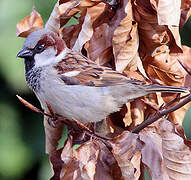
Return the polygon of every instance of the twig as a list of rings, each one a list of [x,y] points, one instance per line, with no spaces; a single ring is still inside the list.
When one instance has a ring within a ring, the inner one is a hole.
[[[34,111],[43,115],[50,117],[52,117],[52,116],[46,113],[45,113],[34,106],[30,103],[28,102],[18,95],[15,96],[20,100],[21,104],[22,103],[27,107],[33,111]]]
[[[164,109],[179,101],[183,99],[184,99],[190,95],[188,94],[186,95],[181,97],[180,94],[178,94],[175,99],[174,99],[164,106],[163,105],[163,109]]]
[[[186,64],[180,60],[178,58],[178,60],[181,65],[190,76],[191,74],[191,67],[190,67]]]
[[[180,108],[186,104],[191,101],[191,94],[179,103],[167,109],[160,110],[154,115],[150,117],[139,125],[132,130],[133,133],[138,133],[143,129],[149,125],[156,121],[165,115],[166,115],[174,111],[175,111]]]
[[[45,113],[40,110],[34,106],[30,103],[25,100],[18,95],[16,95],[19,100],[27,107],[32,110],[43,115],[47,116],[53,120],[54,121],[60,121],[64,123],[67,126],[79,131],[83,129],[85,131],[85,135],[96,138],[100,140],[109,148],[111,148],[111,146],[108,141],[110,138],[102,136],[98,134],[93,132],[87,127],[83,124],[75,120],[72,121],[76,123],[75,124],[63,117],[59,115],[55,114],[50,104],[46,102],[48,110],[50,111],[50,114]],[[49,122],[49,126],[50,125],[55,128],[57,127],[53,124]]]

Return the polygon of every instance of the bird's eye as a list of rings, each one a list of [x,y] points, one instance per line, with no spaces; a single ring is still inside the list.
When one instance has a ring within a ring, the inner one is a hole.
[[[38,44],[35,48],[36,53],[39,53],[43,51],[45,47],[45,45],[43,44],[39,45]]]

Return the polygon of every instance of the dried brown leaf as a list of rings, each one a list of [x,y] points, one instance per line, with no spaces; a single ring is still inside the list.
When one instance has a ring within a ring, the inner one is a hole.
[[[120,179],[121,175],[121,173],[116,161],[111,153],[107,148],[102,142],[96,140],[90,141],[88,141],[82,145],[77,150],[73,151],[72,148],[72,142],[71,138],[69,138],[62,149],[56,151],[52,153],[51,152],[50,160],[52,164],[53,168],[54,174],[51,180],[61,179],[68,180],[74,179],[75,180],[97,180],[101,179],[108,180],[116,180]]]
[[[180,0],[176,1],[172,0],[165,1],[167,0],[158,0],[157,14],[158,18],[158,24],[161,25],[170,25],[179,26],[180,16],[180,12],[181,2]]]
[[[61,27],[65,25],[69,20],[72,16],[79,12],[81,10],[74,8],[80,4],[81,0],[76,0],[74,1],[70,1],[62,2],[60,1],[58,9],[58,16],[60,19],[60,25]],[[69,12],[73,9],[72,13]]]
[[[184,128],[180,125],[176,124],[175,127],[175,133],[179,135],[179,136],[183,138],[185,145],[187,145],[190,149],[191,151],[191,140],[187,139],[184,132]]]
[[[154,81],[158,81],[159,83],[174,86],[184,86],[191,87],[191,83],[189,79],[189,77],[186,71],[179,62],[183,63],[185,66],[185,68],[189,69],[188,63],[190,65],[191,49],[185,46],[182,46],[183,52],[183,54],[174,55],[170,55],[167,49],[166,51],[165,51],[161,49],[161,52],[159,48],[158,49],[155,56],[154,57],[148,56],[144,58],[143,64],[147,73],[148,77],[153,80],[154,78]],[[174,112],[170,113],[170,118],[172,122],[182,124],[187,108],[188,110],[189,104],[187,104],[187,105],[181,108]],[[157,95],[157,99],[162,103],[159,104],[168,103],[174,99],[176,95],[171,94],[167,93],[163,93],[161,99],[160,94]]]
[[[65,1],[67,2],[60,1],[60,6],[58,8],[58,16],[60,17],[60,21],[61,27],[66,24],[71,17],[81,11],[87,10],[87,8],[90,8],[102,2],[102,0],[77,0],[73,1]]]
[[[140,100],[142,99],[137,99],[131,102],[131,113],[132,123],[130,127],[130,129],[131,129],[140,124],[144,121],[144,117],[145,105],[143,101]]]
[[[111,35],[108,24],[104,23],[95,29],[92,37],[88,43],[87,45],[86,43],[85,49],[87,50],[89,58],[101,65],[107,65],[109,61],[111,61],[112,60],[108,58],[110,57],[102,59],[103,55],[102,53],[103,53],[108,50],[109,50],[109,54],[112,54],[112,49],[109,47],[113,46],[111,45],[111,41],[108,40],[111,39]],[[110,55],[111,58],[114,57]]]
[[[181,3],[181,9],[187,9],[191,7],[191,0],[182,0]]]
[[[174,54],[178,53],[182,53],[183,52],[181,48],[181,42],[179,30],[179,27],[173,26],[168,26],[167,31],[169,37],[169,41],[168,43],[170,51],[170,53],[176,53]]]
[[[21,20],[18,24],[17,22],[16,31],[16,36],[22,37],[26,37],[25,38],[31,33],[34,31],[38,30],[39,29],[43,28],[43,21],[39,13],[34,9],[33,9],[30,15]]]
[[[179,27],[180,25],[180,29],[181,31],[183,27],[186,22],[190,16],[191,14],[191,8],[187,8],[189,9],[183,9],[181,12],[180,24]]]
[[[140,45],[139,50],[141,57],[143,57],[147,54],[151,54],[150,55],[154,52],[156,48],[160,46],[168,43],[171,50],[169,51],[178,53],[182,51],[180,47],[180,38],[176,39],[179,34],[177,34],[175,30],[177,28],[169,25],[167,25],[171,23],[167,23],[166,25],[159,25],[158,20],[159,11],[160,9],[161,12],[161,8],[159,9],[158,8],[159,3],[156,3],[156,1],[139,0],[135,0],[133,5],[134,9],[134,16],[139,25],[139,31]]]
[[[58,16],[58,12],[59,2],[58,0],[54,7],[54,9],[53,9],[49,18],[45,25],[45,28],[55,32],[58,33],[59,33],[60,25],[60,20]]]
[[[97,18],[101,15],[105,8],[106,4],[101,2],[102,1],[92,1],[84,0],[82,1],[78,1],[78,3],[74,5],[73,4],[69,6],[66,4],[69,3],[69,4],[73,2],[70,2],[64,3],[60,5],[60,11],[64,12],[64,14],[68,14],[69,16],[70,17],[78,12],[82,10],[79,24],[71,27],[66,28],[69,32],[73,32],[73,30],[77,30],[74,35],[70,35],[74,37],[69,41],[68,37],[68,44],[76,51],[81,52],[83,46],[85,45],[85,49],[87,50],[88,55],[92,60],[96,60],[99,55],[101,55],[101,53],[96,53],[98,52],[94,50],[99,50],[96,42],[98,39],[99,45],[105,43],[100,43],[98,36],[101,35],[102,32],[98,30],[94,32],[94,31],[93,28],[93,24]],[[102,49],[102,51],[106,50],[109,46],[106,46],[106,48]],[[93,50],[87,48],[90,46],[94,49]],[[66,34],[62,36],[66,37],[68,35]],[[97,57],[95,59],[94,57],[95,53]],[[61,22],[62,20],[63,14],[61,17]],[[72,10],[71,7],[75,7]],[[67,17],[65,16],[64,16],[65,19]],[[65,30],[63,30],[64,34]],[[94,33],[94,37],[93,34],[93,32]],[[72,31],[70,30],[73,29]]]
[[[161,121],[160,124],[160,134],[162,138],[162,149],[164,160],[168,175],[169,175],[170,179],[174,179],[175,176],[177,178],[175,179],[186,180],[191,179],[191,151],[189,147],[185,144],[185,141],[180,135],[176,134],[174,125],[168,121]]]
[[[183,53],[181,54],[179,54],[178,59],[182,62],[188,65],[188,67],[190,67],[191,69],[190,63],[191,65],[191,48],[186,46],[182,46]]]
[[[62,29],[61,30],[61,35],[64,41],[65,41],[68,48],[72,49],[78,37],[82,27],[82,23],[83,24],[86,12],[84,10],[81,14],[81,15],[78,20],[79,24],[68,26],[70,27],[66,27]]]
[[[162,51],[153,57],[149,56],[145,57],[143,61],[143,64],[148,76],[150,79],[154,79],[163,84],[174,86],[179,86],[183,85],[183,81],[184,77],[186,74],[185,70],[182,68],[180,64],[177,60],[178,57],[176,56],[170,55],[168,51],[164,51],[163,53]]]
[[[92,28],[93,26],[93,32],[92,36],[89,41],[85,44],[84,48],[85,48],[87,52],[87,56],[92,60],[97,62],[99,64],[104,65],[108,65],[108,61],[109,63],[113,58],[112,50],[111,47],[112,45],[110,40],[112,37],[109,26],[107,23],[100,23],[98,27],[96,21],[98,21],[99,18],[103,16],[105,12],[107,12],[109,7],[104,3],[100,3],[96,5],[87,9],[88,12],[91,18]],[[106,57],[104,56],[108,55],[110,56]]]
[[[95,62],[100,65],[107,66],[108,66],[108,65],[111,61],[112,63],[114,58],[112,48],[111,46],[102,51],[101,52],[99,56],[97,57]],[[96,53],[95,56],[97,56]],[[93,50],[92,53],[93,55]],[[101,50],[101,48],[99,49]]]
[[[131,1],[129,1],[126,6],[125,9],[126,17],[121,20],[120,23],[116,29],[115,29],[112,41],[113,47],[113,51],[114,53],[116,70],[122,72],[124,71],[124,69],[133,71],[137,70],[137,58],[139,58],[139,56],[137,56],[139,44],[139,41],[137,29],[137,24],[134,20],[133,15]]]
[[[169,115],[169,119],[175,124],[180,124],[181,126],[184,119],[186,113],[191,104],[191,103],[187,103],[187,104],[175,111],[170,113]],[[163,103],[166,103],[167,104],[176,98],[177,94],[163,93],[162,92],[161,97],[160,97],[160,94],[157,95],[158,99],[161,99],[159,100]],[[170,107],[176,104],[178,104],[178,102],[174,103],[173,103]],[[162,99],[159,98],[161,98],[162,97]]]
[[[64,145],[64,147],[56,151],[51,152],[50,155],[50,161],[53,173],[54,173],[52,178],[51,179],[51,180],[55,180],[60,179],[61,176],[62,178],[62,173],[65,173],[61,171],[64,169],[62,168],[66,165],[63,163],[69,163],[72,159],[72,140],[70,136]],[[75,166],[75,164],[72,165]]]
[[[98,14],[95,19],[95,15],[92,17],[94,17],[95,21],[94,20],[93,25],[94,33],[91,39],[88,43],[86,43],[85,47],[88,53],[89,58],[90,58],[98,63],[103,65],[107,65],[113,61],[113,57],[111,49],[109,52],[110,58],[106,59],[106,58],[103,59],[102,53],[103,53],[112,47],[112,38],[114,30],[116,29],[122,19],[126,17],[125,9],[126,5],[129,2],[126,0],[123,2],[119,1],[120,6],[115,10],[113,10],[115,7],[114,8],[106,3],[105,5],[101,7],[101,3],[98,5],[91,8],[89,8],[88,7],[89,13],[91,9],[94,13]],[[99,14],[97,13],[95,12],[99,12]],[[93,13],[90,13],[91,14],[93,15]]]
[[[124,118],[123,119],[123,120],[125,124],[125,126],[129,126],[128,129],[128,130],[132,130],[134,127],[138,125],[144,121],[144,113],[146,106],[144,102],[139,98],[131,102],[127,103],[126,102],[127,109],[127,113],[126,113]]]
[[[84,20],[84,21],[82,25],[81,30],[75,43],[72,49],[78,52],[81,52],[82,48],[86,42],[90,40],[93,34],[93,30],[91,21],[91,17],[88,12],[87,10]]]
[[[145,129],[141,132],[140,139],[140,140],[144,142],[144,146],[142,150],[142,161],[146,166],[148,169],[149,173],[153,180],[169,180],[168,173],[167,175],[166,169],[163,158],[162,151],[162,140],[160,136],[152,129]]]
[[[46,147],[45,150],[46,148],[46,153],[49,154],[54,151],[55,151],[58,145],[59,138],[60,139],[61,139],[63,131],[63,128],[64,124],[60,121],[56,123],[56,128],[51,126],[50,125],[48,122],[48,118],[50,117],[44,116],[44,122],[45,134],[45,138],[46,142],[45,143]]]
[[[134,179],[138,179],[140,175],[140,160],[141,156],[140,151],[142,147],[142,142],[138,139],[138,135],[125,131],[127,132],[124,132],[120,135],[111,140],[112,152],[115,158],[116,159],[121,170],[123,179],[129,180]],[[136,171],[136,175],[135,173]]]
[[[130,110],[131,106],[130,102],[128,103],[126,103],[127,112],[126,113],[123,119],[123,121],[125,125],[125,127],[130,126],[132,122],[131,115],[131,111]]]

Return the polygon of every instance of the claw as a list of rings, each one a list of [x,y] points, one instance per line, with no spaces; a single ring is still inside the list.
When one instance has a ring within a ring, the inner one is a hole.
[[[53,118],[49,117],[48,120],[47,120],[49,125],[54,128],[58,128],[57,127],[54,123],[55,119],[54,121]]]

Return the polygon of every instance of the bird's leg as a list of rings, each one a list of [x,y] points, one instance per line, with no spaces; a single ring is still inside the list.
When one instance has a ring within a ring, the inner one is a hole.
[[[98,134],[104,137],[108,135],[109,133],[110,135],[110,129],[108,123],[106,119],[104,119],[98,122],[95,122],[94,125],[95,134]]]
[[[51,106],[47,101],[46,104],[51,116],[51,120],[54,121],[58,120],[57,119],[57,117],[53,110]]]
[[[85,140],[85,135],[87,135],[91,138],[94,137],[100,140],[104,143],[108,145],[108,143],[104,141],[111,139],[104,136],[98,134],[94,132],[87,127],[83,124],[80,122],[76,120],[72,120],[76,123],[77,126],[76,126],[70,122],[65,118],[61,116],[55,114],[51,106],[46,102],[48,110],[49,110],[51,116],[52,117],[48,118],[48,121],[49,125],[55,128],[57,128],[55,124],[55,121],[61,121],[67,125],[68,126],[75,130],[79,129],[84,130],[84,132],[82,138],[83,136]],[[97,124],[98,128],[100,123],[101,127],[102,125],[105,121],[104,120]]]
[[[94,124],[94,130],[95,132],[99,132],[104,120],[100,120],[102,121],[96,122]]]
[[[101,140],[103,141],[104,140],[108,140],[111,138],[104,136],[103,136],[99,134],[98,134],[95,132],[94,132],[87,127],[83,124],[80,122],[76,120],[74,120],[78,126],[79,128],[83,129],[86,133],[87,135],[91,137],[91,136]]]

